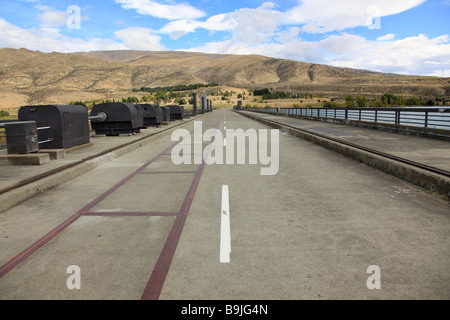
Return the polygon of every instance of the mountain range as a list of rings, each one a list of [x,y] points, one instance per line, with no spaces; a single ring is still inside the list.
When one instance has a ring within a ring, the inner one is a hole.
[[[16,108],[28,104],[66,104],[72,101],[85,101],[97,99],[110,99],[131,96],[134,88],[215,82],[223,86],[251,89],[266,87],[275,90],[314,94],[329,97],[341,98],[347,94],[360,95],[375,98],[387,93],[405,96],[421,96],[425,98],[446,97],[450,96],[450,78],[400,75],[322,65],[255,55],[210,54],[174,51],[104,51],[69,53],[46,53],[24,49],[1,48],[0,53],[0,109]]]

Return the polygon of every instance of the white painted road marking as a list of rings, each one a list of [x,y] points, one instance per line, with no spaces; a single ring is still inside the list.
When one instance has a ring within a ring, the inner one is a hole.
[[[222,185],[222,194],[221,217],[221,224],[220,247],[220,263],[230,263],[231,243],[230,217],[229,206],[229,192],[228,185]]]
[[[226,110],[224,113],[224,122],[223,120],[224,124],[224,131],[226,131]],[[226,146],[226,138],[224,138],[224,146]]]

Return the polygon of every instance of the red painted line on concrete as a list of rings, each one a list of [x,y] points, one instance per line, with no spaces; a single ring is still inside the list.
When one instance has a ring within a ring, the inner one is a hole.
[[[83,212],[84,213],[88,211],[97,205],[115,191],[138,174],[152,163],[161,156],[161,154],[172,148],[179,143],[181,142],[179,141],[170,146],[166,149],[154,157],[135,171],[110,188],[105,192],[93,201],[88,205],[88,209]]]
[[[202,164],[199,169],[193,181],[182,205],[183,211],[180,210],[181,214],[177,216],[164,245],[160,255],[156,263],[152,273],[141,296],[141,300],[157,300],[161,292],[171,264],[174,255],[183,229],[189,210],[192,200],[195,195],[205,164]]]
[[[167,238],[164,246],[150,278],[142,295],[141,299],[145,300],[149,299],[153,300],[158,299],[165,281],[188,214],[206,163],[204,161],[197,170],[188,192],[178,213],[172,213],[176,218]],[[44,236],[35,242],[5,264],[0,267],[0,279],[10,271],[59,234],[79,218],[84,215],[91,215],[98,213],[89,211],[124,184],[140,173],[154,161],[183,140],[180,140],[164,150],[135,171],[110,188],[79,211],[63,222]],[[219,121],[217,128],[221,125]],[[140,214],[147,214],[150,212],[144,213]]]
[[[186,220],[194,197],[206,164],[204,159],[202,163],[199,167],[189,189],[181,206],[180,211],[180,215],[176,217],[175,221],[171,229],[155,266],[142,294],[141,300],[158,300],[168,273]],[[210,142],[208,149],[212,146]],[[220,121],[217,127],[219,127]]]
[[[82,215],[91,216],[175,216],[180,215],[180,212],[135,212],[131,211],[119,212],[113,212],[115,211],[109,212],[101,212],[89,211],[91,212],[86,212]]]
[[[145,172],[141,172],[138,174],[172,174],[176,173],[193,174],[197,173],[197,171],[167,171],[151,172],[147,171]]]
[[[99,203],[116,190],[132,178],[138,173],[143,170],[154,161],[163,153],[168,151],[181,141],[178,141],[154,157],[148,162],[126,177],[102,194],[79,211],[63,222],[41,238],[32,244],[16,256],[0,267],[0,279],[19,264],[26,259],[60,233],[84,214],[88,212]]]
[[[56,236],[71,224],[75,221],[82,215],[81,211],[66,220],[48,233],[37,241],[35,242],[19,254],[2,266],[0,268],[0,278],[1,278],[10,271],[27,258],[44,245]]]

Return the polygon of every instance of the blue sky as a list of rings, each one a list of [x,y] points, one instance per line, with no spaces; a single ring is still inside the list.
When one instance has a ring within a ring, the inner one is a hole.
[[[450,0],[294,0],[272,1],[246,0],[237,1],[229,0],[66,0],[58,1],[36,0],[0,0],[0,47],[24,48],[46,52],[68,52],[102,50],[175,50],[231,54],[251,54],[345,67],[406,74],[450,76]]]

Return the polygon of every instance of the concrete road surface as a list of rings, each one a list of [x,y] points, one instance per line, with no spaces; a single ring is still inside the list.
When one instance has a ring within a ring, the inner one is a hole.
[[[281,133],[279,137],[279,167],[276,175],[261,175],[262,163],[228,164],[174,164],[171,149],[176,143],[169,132],[154,141],[22,203],[0,214],[0,265],[9,266],[0,278],[0,299],[136,299],[154,297],[163,300],[238,299],[450,299],[450,224],[449,205],[412,185],[309,142]],[[218,128],[225,138],[225,129],[267,129],[270,134],[271,128],[229,110],[218,110],[202,118],[202,130]],[[221,261],[221,250],[229,245],[229,262]],[[199,122],[184,125],[191,133]],[[202,151],[208,150],[208,141],[201,143]],[[229,220],[229,227],[223,227],[225,214]],[[15,257],[24,258],[20,263],[14,264]],[[228,199],[228,208],[223,203],[224,197]],[[198,150],[192,149],[193,158]]]

